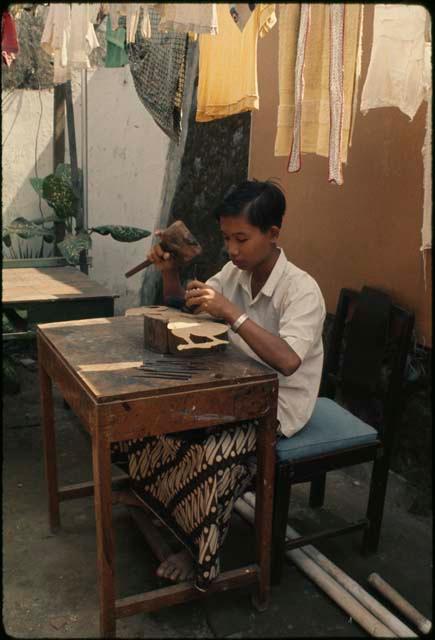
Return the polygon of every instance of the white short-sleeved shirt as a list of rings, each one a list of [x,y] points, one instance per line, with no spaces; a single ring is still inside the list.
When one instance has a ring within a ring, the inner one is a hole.
[[[230,300],[248,314],[249,318],[271,333],[284,339],[301,359],[301,366],[290,376],[285,376],[279,373],[278,416],[281,433],[288,437],[293,435],[305,425],[311,416],[319,389],[323,363],[323,353],[322,330],[325,317],[325,303],[319,287],[314,279],[310,275],[289,262],[281,248],[281,253],[267,281],[253,300],[251,293],[251,273],[240,269],[229,261],[222,270],[207,280],[207,284]],[[266,365],[239,335],[229,329],[229,338],[231,343],[249,356]]]

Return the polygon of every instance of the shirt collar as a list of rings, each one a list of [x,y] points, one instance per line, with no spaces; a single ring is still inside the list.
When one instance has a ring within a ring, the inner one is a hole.
[[[275,289],[282,276],[288,261],[282,248],[280,248],[280,254],[266,282],[263,286],[259,293],[267,296],[272,297]],[[239,283],[245,291],[251,295],[251,278],[252,274],[246,271],[242,271],[239,277]]]

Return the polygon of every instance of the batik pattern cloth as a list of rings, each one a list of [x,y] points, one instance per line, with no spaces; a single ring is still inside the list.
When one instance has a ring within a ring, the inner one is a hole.
[[[165,524],[191,554],[194,568],[194,586],[203,592],[219,574],[220,566],[219,553],[228,531],[234,503],[249,486],[255,467],[249,461],[255,451],[258,421],[254,420],[220,428],[215,428],[211,433],[203,432],[196,441],[182,439],[182,434],[172,437],[168,435],[143,438],[112,444],[112,463],[122,466],[127,464],[132,488],[137,497]]]

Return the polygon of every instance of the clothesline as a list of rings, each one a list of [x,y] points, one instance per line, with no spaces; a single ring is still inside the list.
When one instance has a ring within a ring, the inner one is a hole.
[[[288,156],[287,168],[290,173],[301,171],[303,154],[314,153],[329,158],[329,181],[343,185],[342,166],[347,163],[356,113],[386,106],[397,107],[412,120],[422,101],[431,101],[431,43],[427,42],[429,14],[422,5],[375,5],[372,47],[369,66],[362,90],[361,105],[357,106],[358,86],[361,79],[361,54],[364,11],[362,4],[244,4],[198,3],[182,4],[160,3],[108,3],[72,4],[50,4],[41,41],[42,47],[54,57],[54,84],[70,79],[72,69],[90,69],[89,54],[100,45],[94,27],[107,33],[105,65],[109,67],[129,65],[138,95],[157,123],[172,139],[178,142],[182,126],[181,109],[185,79],[185,65],[189,42],[197,38],[199,46],[199,71],[196,121],[205,122],[260,108],[257,74],[257,42],[274,28],[278,28],[279,48],[278,60],[279,92],[275,156]],[[431,247],[431,121],[428,107],[425,139],[422,151],[424,160],[424,221],[422,231],[422,250]],[[3,48],[5,11],[2,15],[2,57],[6,60],[9,51]],[[17,55],[10,49],[9,56]]]

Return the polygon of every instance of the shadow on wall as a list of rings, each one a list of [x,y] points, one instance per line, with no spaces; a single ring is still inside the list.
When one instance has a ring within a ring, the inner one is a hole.
[[[41,197],[40,199],[31,185],[30,179],[36,177],[44,177],[52,172],[52,141],[53,91],[46,89],[40,92],[28,90],[15,90],[7,94],[2,105],[2,140],[3,152],[2,165],[3,185],[2,189],[3,203],[3,225],[10,223],[14,218],[23,217],[30,220],[53,214],[52,210]],[[27,240],[11,235],[12,246],[9,250],[3,243],[3,258],[39,257],[41,250],[41,239],[34,238]],[[53,255],[53,244],[43,243],[43,257]]]

